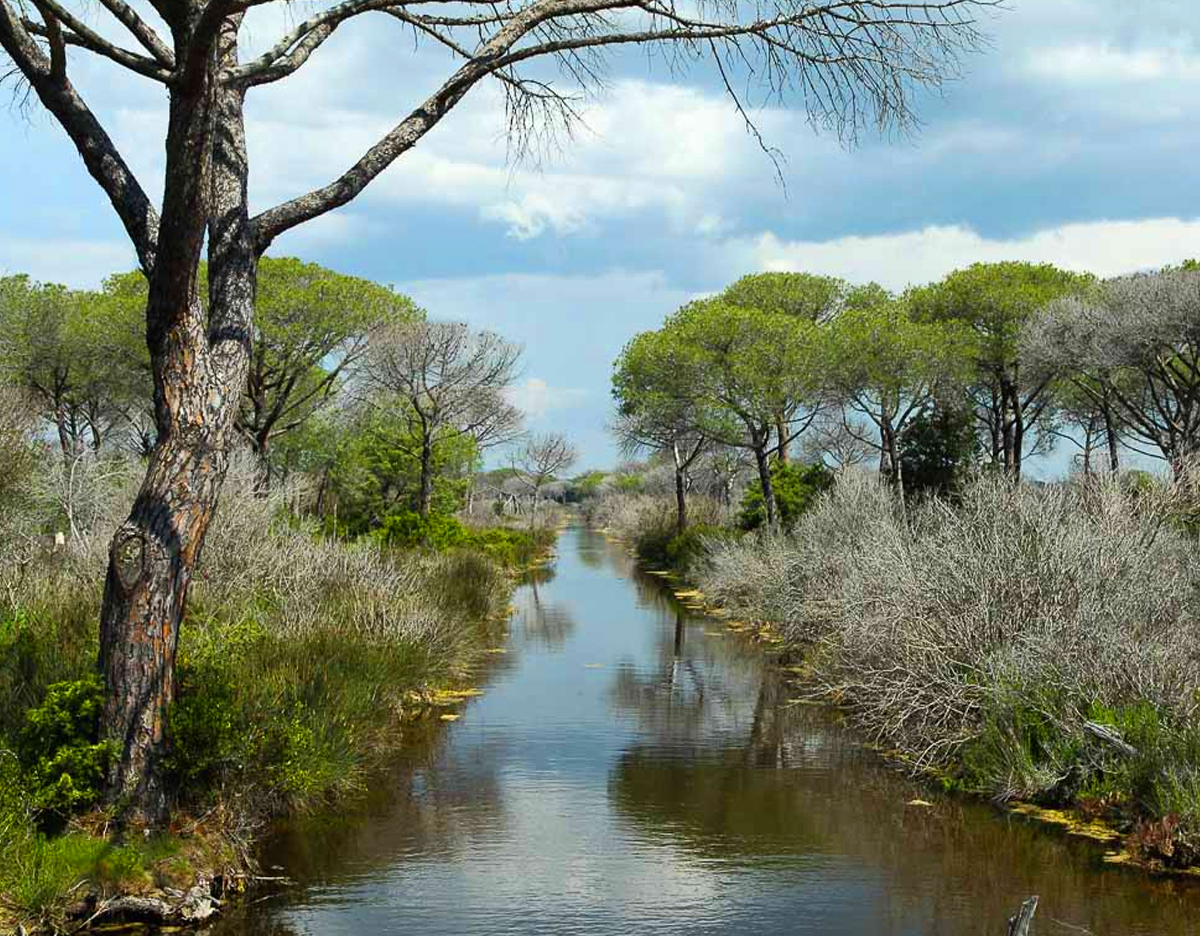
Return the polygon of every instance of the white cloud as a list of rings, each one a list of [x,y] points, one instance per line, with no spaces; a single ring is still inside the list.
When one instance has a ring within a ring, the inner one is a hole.
[[[1093,42],[1044,47],[1032,50],[1027,57],[1028,68],[1039,77],[1087,83],[1119,83],[1169,80],[1193,80],[1200,76],[1200,56],[1185,46],[1151,46],[1127,49],[1117,47],[1107,42]]]
[[[522,383],[509,388],[507,395],[511,403],[521,409],[530,419],[540,419],[550,412],[572,408],[588,396],[587,391],[580,389],[553,387],[541,378],[529,377]]]
[[[543,170],[509,164],[504,135],[504,107],[500,92],[486,86],[474,91],[449,117],[369,187],[359,202],[369,208],[420,205],[447,206],[475,213],[481,220],[502,225],[509,236],[526,241],[548,233],[560,236],[595,232],[604,221],[657,211],[671,233],[712,236],[730,225],[720,212],[735,186],[746,181],[748,168],[767,171],[768,165],[733,107],[720,95],[674,85],[619,79],[604,98],[583,109],[584,125],[561,152],[551,154]],[[393,126],[399,112],[383,112],[370,101],[360,109],[353,106],[296,107],[295,101],[268,108],[252,97],[248,113],[248,142],[253,161],[252,196],[255,211],[318,186],[337,176]],[[163,112],[125,109],[119,115],[122,145],[135,152],[156,154]],[[780,138],[795,130],[799,117],[771,109],[756,113],[756,120],[769,138]]]
[[[824,241],[784,241],[768,231],[754,238],[730,240],[714,251],[714,259],[732,276],[751,270],[804,270],[835,275],[859,282],[874,280],[894,289],[938,279],[950,271],[977,262],[1016,260],[1053,263],[1065,268],[1110,276],[1163,265],[1200,255],[1200,219],[1159,218],[1130,221],[1109,221],[1069,224],[1010,239],[986,238],[964,226],[933,226],[913,231],[873,236],[853,236]]]
[[[127,242],[52,239],[48,240],[14,238],[0,235],[0,275],[24,273],[36,280],[60,283],[77,288],[93,288],[98,286],[104,278],[118,271],[133,269],[137,264],[135,253]]]

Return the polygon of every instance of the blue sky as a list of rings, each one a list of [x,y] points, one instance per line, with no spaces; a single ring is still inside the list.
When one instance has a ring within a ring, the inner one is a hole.
[[[1200,33],[1194,0],[1009,0],[1006,10],[985,22],[993,47],[967,61],[962,79],[919,101],[924,127],[913,140],[864,139],[852,152],[810,129],[798,111],[772,107],[755,115],[769,142],[784,152],[786,189],[708,73],[680,77],[635,55],[613,61],[607,89],[585,107],[586,127],[538,166],[508,164],[501,101],[495,89],[480,88],[353,205],[281,239],[273,250],[395,285],[439,317],[467,320],[525,343],[525,369],[516,397],[529,411],[531,429],[565,431],[579,443],[587,466],[604,466],[616,458],[603,426],[609,414],[608,378],[612,361],[631,334],[655,326],[681,303],[758,269],[808,270],[904,287],[977,260],[1043,260],[1109,275],[1200,255]],[[449,73],[447,57],[417,49],[388,23],[369,19],[340,31],[291,82],[259,91],[249,103],[253,201],[261,208],[330,180]],[[14,109],[0,118],[0,269],[83,286],[132,264],[133,256],[113,215],[61,131],[36,108],[26,118]],[[160,191],[166,101],[159,88],[92,60],[72,59],[73,77],[149,190]],[[263,11],[250,25],[250,42],[261,47],[308,7]]]

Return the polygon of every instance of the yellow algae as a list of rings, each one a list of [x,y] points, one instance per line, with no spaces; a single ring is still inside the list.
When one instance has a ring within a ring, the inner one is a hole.
[[[703,592],[694,589],[692,590],[688,590],[674,591],[673,593],[676,598],[680,599],[703,598],[704,596]]]
[[[445,713],[439,716],[442,721],[451,722],[458,720],[462,715],[455,713]]]
[[[505,654],[509,651],[504,647],[497,647],[495,648],[488,648],[484,650],[485,653],[492,654]]]
[[[671,578],[675,576],[672,572],[664,570],[645,570],[645,574],[666,578]]]
[[[1011,811],[1063,829],[1069,834],[1102,842],[1113,842],[1121,839],[1120,833],[1101,822],[1084,820],[1066,811],[1054,809],[1047,809],[1025,803],[1015,803],[1010,806]]]
[[[436,706],[448,706],[457,704],[471,698],[483,695],[485,691],[478,689],[471,688],[459,690],[444,689],[433,692],[430,699],[431,703]]]
[[[914,807],[931,808],[934,804],[919,798],[911,800],[906,803],[907,806]]]
[[[718,631],[706,630],[704,632],[705,636],[720,637],[726,636],[723,631]]]

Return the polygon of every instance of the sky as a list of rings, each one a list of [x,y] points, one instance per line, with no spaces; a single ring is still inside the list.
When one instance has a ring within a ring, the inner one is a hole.
[[[916,101],[923,127],[911,138],[864,136],[852,149],[811,128],[798,108],[757,107],[753,118],[769,144],[783,153],[782,180],[712,76],[701,68],[683,75],[639,54],[615,58],[604,86],[583,105],[584,126],[534,162],[512,163],[505,140],[502,99],[497,89],[481,86],[351,205],[282,237],[271,250],[386,283],[414,297],[434,318],[466,321],[524,343],[523,370],[514,394],[534,432],[565,431],[582,450],[580,468],[607,467],[618,458],[608,433],[611,364],[632,334],[656,327],[681,304],[758,270],[797,270],[878,282],[895,289],[930,281],[976,260],[1031,259],[1108,276],[1200,256],[1200,27],[1194,0],[1012,0],[983,19],[990,47],[966,59],[959,79]],[[248,102],[252,210],[259,210],[333,179],[450,73],[452,61],[433,49],[419,48],[380,17],[343,27],[292,80],[254,91]],[[63,133],[43,111],[13,105],[0,118],[0,271],[86,287],[134,264],[134,255],[115,217]],[[166,100],[161,87],[80,54],[71,59],[71,76],[149,192],[161,193]],[[310,6],[269,6],[248,22],[248,48],[262,48]],[[1034,469],[1055,474],[1069,462],[1065,449]]]

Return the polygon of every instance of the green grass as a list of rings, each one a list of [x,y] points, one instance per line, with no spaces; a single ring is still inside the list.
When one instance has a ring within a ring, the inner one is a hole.
[[[408,594],[386,595],[352,579],[360,567],[349,563],[345,579],[332,580],[300,619],[268,579],[239,591],[237,600],[207,601],[203,582],[198,582],[180,638],[176,699],[169,714],[171,787],[177,791],[176,816],[201,816],[213,811],[234,826],[253,826],[272,816],[319,809],[360,791],[402,740],[406,720],[425,711],[429,691],[462,681],[479,660],[481,649],[494,643],[513,580],[489,549],[454,548],[440,554],[397,554],[396,562],[408,562]],[[181,854],[178,838],[123,844],[87,832],[102,827],[102,815],[65,827],[38,805],[38,777],[17,754],[22,739],[58,738],[61,732],[28,730],[32,711],[58,716],[55,698],[67,699],[95,670],[99,585],[65,575],[30,593],[28,604],[0,619],[0,921],[53,926],[62,922],[64,907],[89,891],[139,891],[167,878],[183,881],[194,871],[193,843]],[[515,530],[485,538],[512,564],[543,553],[547,542]],[[41,765],[68,762],[51,751],[34,759]]]

